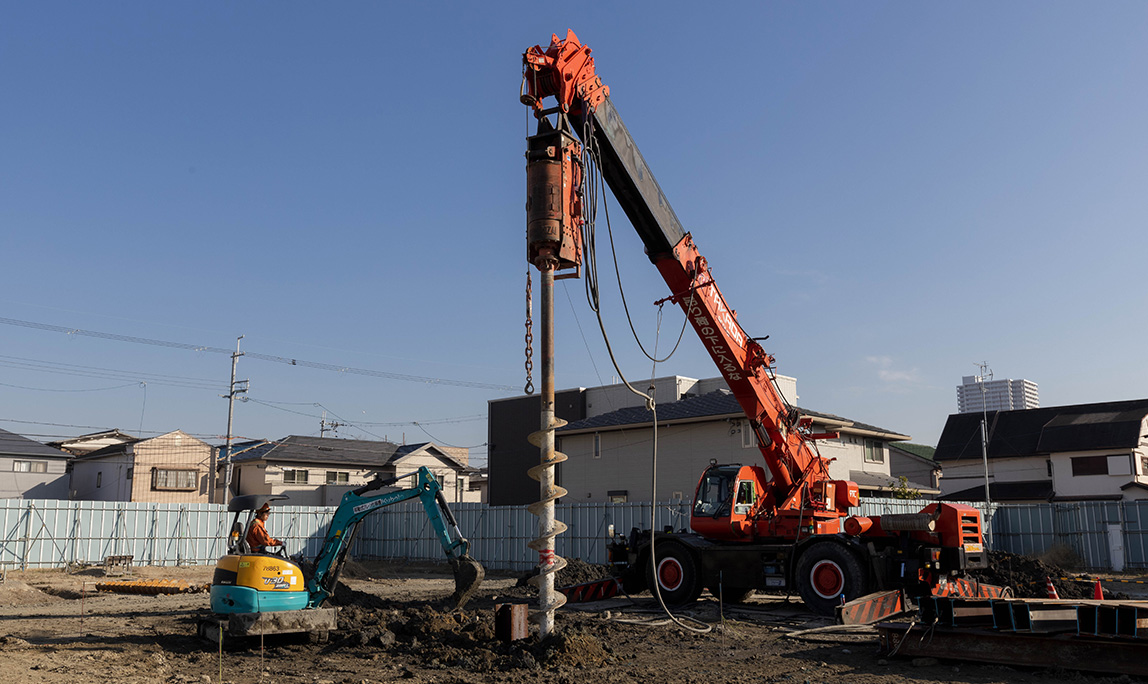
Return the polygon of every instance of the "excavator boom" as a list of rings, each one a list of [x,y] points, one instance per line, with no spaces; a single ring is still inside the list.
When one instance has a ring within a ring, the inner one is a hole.
[[[456,588],[453,598],[456,607],[461,608],[477,589],[485,575],[484,568],[469,555],[469,543],[462,535],[436,478],[426,467],[419,467],[414,487],[367,497],[368,492],[392,485],[410,475],[386,479],[377,479],[344,495],[332,519],[322,548],[316,559],[313,572],[307,583],[310,607],[320,607],[333,591],[358,525],[365,517],[382,508],[415,498],[420,499],[432,527],[450,562],[455,578]]]

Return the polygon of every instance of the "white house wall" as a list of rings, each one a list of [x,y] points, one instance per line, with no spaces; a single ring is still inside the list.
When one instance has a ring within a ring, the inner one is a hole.
[[[240,470],[239,494],[284,495],[289,497],[289,505],[313,506],[336,505],[346,491],[366,484],[374,475],[374,470],[341,468],[330,465],[318,465],[301,464],[297,465],[269,464],[260,462],[244,464],[235,470]],[[307,484],[284,483],[284,474],[286,470],[297,471],[307,471]],[[326,485],[327,472],[348,473],[348,483]]]
[[[442,487],[444,496],[448,502],[454,503],[463,502],[462,496],[468,488],[469,477],[460,474],[453,466],[446,464],[443,460],[431,453],[423,452],[416,452],[398,459],[394,464],[396,475],[404,475],[416,472],[419,467],[425,467],[432,472]],[[402,486],[410,487],[414,485],[413,481]]]
[[[650,501],[651,489],[652,430],[648,429],[601,432],[600,458],[594,458],[594,434],[561,436],[559,449],[570,458],[560,466],[559,484],[568,490],[567,503],[594,503],[610,501],[609,492],[626,491],[627,501]],[[740,433],[731,433],[731,424],[725,421],[664,426],[658,430],[658,501],[692,500],[699,478],[711,459],[721,463],[760,463],[760,451],[742,450]]]
[[[27,457],[0,457],[0,499],[67,499],[69,494],[69,479],[66,474],[66,458],[53,459],[29,456]],[[46,472],[14,472],[14,461],[29,461],[45,463]]]
[[[1134,479],[1133,473],[1144,468],[1132,451],[1127,450],[1122,453],[1110,450],[1104,451],[1070,452],[1059,453],[1052,456],[1053,486],[1058,497],[1121,496],[1125,493],[1120,488]],[[1108,474],[1074,476],[1071,459],[1075,457],[1093,457],[1102,456],[1107,457],[1108,465]],[[1148,483],[1148,476],[1138,475],[1134,478],[1141,482]]]
[[[590,388],[585,391],[586,417],[592,417],[625,408],[645,406],[645,399],[629,390],[623,383],[605,386]],[[663,403],[676,402],[699,381],[681,376],[670,376],[654,379],[656,401]],[[643,392],[648,392],[649,381],[643,381],[633,386]]]
[[[683,376],[668,376],[654,379],[656,401],[660,404],[676,402],[687,396],[698,396],[721,389],[728,389],[728,385],[721,376],[698,380]],[[586,417],[590,418],[624,408],[645,406],[645,399],[629,390],[623,383],[585,389]],[[776,381],[779,389],[788,402],[796,403],[798,399],[795,378],[777,374]],[[648,392],[650,381],[642,381],[633,385],[642,392]]]
[[[70,481],[72,493],[71,498],[88,501],[130,501],[132,480],[127,479],[127,475],[134,465],[134,457],[125,453],[93,460],[74,460]]]
[[[1044,458],[1025,458],[995,458],[988,461],[990,482],[1022,482],[1048,480],[1047,464]],[[942,496],[974,487],[984,485],[985,477],[984,463],[982,459],[957,461],[945,461],[944,466],[944,475],[941,481]]]
[[[560,466],[559,484],[568,490],[568,503],[593,503],[610,501],[610,492],[626,491],[627,501],[649,501],[653,433],[648,427],[623,431],[617,430],[600,432],[600,458],[594,458],[594,433],[559,436],[559,449],[570,459]],[[744,421],[736,419],[717,419],[662,427],[658,431],[658,501],[692,500],[699,478],[712,458],[721,464],[735,463],[765,466],[760,450],[743,440]],[[864,437],[846,436],[841,439],[818,441],[821,456],[832,460],[828,468],[833,479],[849,479],[851,470],[889,476],[888,451],[883,445],[884,463],[867,463],[864,459]]]
[[[890,460],[889,471],[892,477],[905,477],[912,482],[936,486],[934,466],[915,457],[903,455],[889,448],[886,453]]]
[[[327,464],[320,465],[304,464],[267,464],[261,462],[239,465],[239,494],[288,495],[290,505],[321,506],[337,505],[346,492],[364,485],[376,477],[378,469],[353,469]],[[426,466],[439,481],[448,502],[479,502],[482,492],[468,492],[469,477],[459,473],[435,455],[423,452],[416,452],[392,463],[396,477],[415,473],[420,466]],[[307,472],[307,484],[284,482],[284,474],[286,470]],[[348,483],[326,484],[327,472],[348,473]],[[392,489],[413,486],[414,481],[397,482]]]
[[[817,450],[823,458],[830,459],[829,472],[832,479],[848,480],[852,471],[864,472],[872,475],[893,478],[890,474],[889,451],[882,441],[858,435],[843,434],[838,439],[816,440]],[[879,442],[881,457],[880,462],[869,462],[865,460],[865,439]]]

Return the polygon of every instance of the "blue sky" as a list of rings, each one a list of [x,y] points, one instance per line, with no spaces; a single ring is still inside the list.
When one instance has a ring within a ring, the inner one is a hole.
[[[231,348],[240,334],[248,351],[447,382],[412,382],[242,358],[238,370],[256,400],[236,406],[235,433],[256,439],[318,433],[320,415],[349,424],[338,435],[476,446],[486,442],[485,402],[505,396],[523,384],[525,138],[531,121],[517,97],[523,50],[571,27],[594,51],[600,76],[682,222],[693,235],[748,332],[766,336],[780,372],[799,378],[800,405],[888,428],[935,445],[962,377],[987,360],[996,376],[1037,381],[1043,406],[1148,397],[1148,367],[1143,361],[1148,305],[1143,265],[1148,254],[1148,5],[1139,2],[606,4],[472,3],[118,3],[6,3],[0,28],[0,229],[6,259],[0,275],[0,319],[208,347]],[[77,434],[96,427],[223,435],[228,356],[9,324],[0,325],[0,427],[31,436]],[[567,281],[558,291],[557,374],[559,387],[609,383],[614,375],[578,282]],[[615,204],[612,214],[624,285],[643,341],[653,343],[662,284]],[[653,370],[631,341],[611,277],[603,277],[606,322],[627,375],[647,378]],[[716,376],[698,341],[688,339],[657,375]],[[681,326],[677,311],[666,313],[662,343]]]

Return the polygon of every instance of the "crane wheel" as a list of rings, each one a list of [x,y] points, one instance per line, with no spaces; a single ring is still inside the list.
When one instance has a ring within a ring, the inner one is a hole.
[[[860,561],[854,553],[844,546],[835,542],[821,541],[808,546],[801,554],[797,562],[794,580],[805,605],[817,614],[832,616],[836,606],[865,594],[867,586],[867,577]]]
[[[652,560],[648,563],[647,578],[651,593],[655,592],[655,581],[663,601],[668,605],[680,605],[696,601],[703,588],[697,562],[692,552],[683,545],[676,543],[663,543],[654,547],[657,564],[656,568]]]

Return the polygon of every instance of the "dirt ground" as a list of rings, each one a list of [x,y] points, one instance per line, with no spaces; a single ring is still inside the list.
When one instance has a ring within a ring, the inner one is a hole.
[[[785,634],[829,624],[782,597],[755,597],[743,606],[722,605],[708,596],[680,616],[697,620],[679,625],[665,619],[648,595],[567,606],[557,612],[555,634],[543,643],[535,633],[525,640],[506,645],[494,638],[494,605],[506,602],[535,603],[534,589],[520,585],[517,577],[489,575],[475,598],[460,612],[450,613],[446,599],[454,588],[447,566],[418,567],[376,563],[350,565],[344,575],[340,628],[325,645],[297,637],[257,638],[219,648],[196,637],[197,618],[208,612],[207,592],[151,596],[96,592],[93,584],[105,580],[100,570],[9,572],[0,586],[0,682],[90,684],[112,682],[369,684],[400,681],[420,683],[552,682],[558,684],[589,682],[671,682],[716,684],[746,682],[897,684],[927,682],[992,684],[1080,682],[1102,684],[1138,681],[1130,678],[959,662],[882,657],[875,633],[811,634],[792,638]],[[134,578],[185,580],[194,586],[210,582],[211,566],[173,568],[135,568]],[[592,570],[569,577],[593,578]]]

